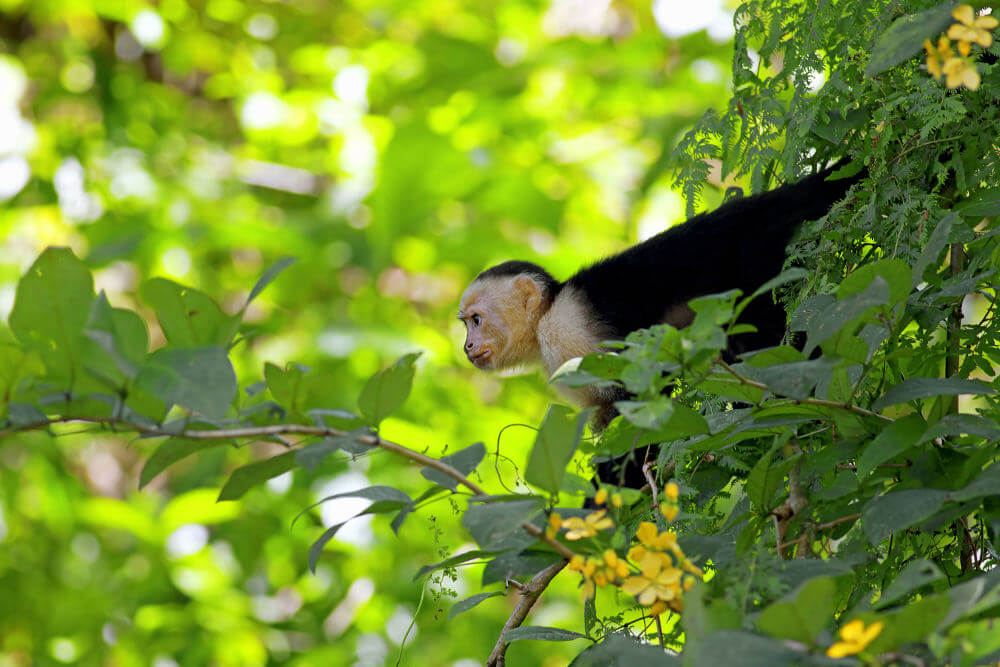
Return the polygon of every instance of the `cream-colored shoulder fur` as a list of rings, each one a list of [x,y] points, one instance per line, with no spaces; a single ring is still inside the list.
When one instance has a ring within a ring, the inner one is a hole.
[[[600,342],[606,339],[599,326],[595,326],[595,316],[585,302],[573,288],[564,288],[558,295],[547,312],[540,318],[537,333],[543,365],[549,375],[570,359],[598,351]]]

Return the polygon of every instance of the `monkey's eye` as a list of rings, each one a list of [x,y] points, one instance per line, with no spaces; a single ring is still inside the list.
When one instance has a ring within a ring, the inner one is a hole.
[[[474,326],[478,327],[481,323],[481,319],[480,315],[476,314],[475,314],[470,317]]]

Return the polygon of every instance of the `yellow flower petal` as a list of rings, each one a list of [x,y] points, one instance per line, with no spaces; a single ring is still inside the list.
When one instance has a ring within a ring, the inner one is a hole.
[[[975,27],[991,30],[1000,25],[1000,21],[992,15],[989,15],[977,18],[974,22]]]
[[[844,625],[840,631],[840,635],[843,640],[850,642],[856,642],[864,634],[864,625],[863,621],[859,619],[855,619]]]
[[[952,16],[957,20],[964,24],[969,26],[973,25],[974,17],[974,12],[971,6],[967,4],[963,4],[955,7],[952,11]]]
[[[858,653],[861,649],[856,649],[853,645],[842,642],[837,642],[829,647],[826,653],[827,656],[835,659],[844,657]]]
[[[616,566],[618,562],[618,556],[614,551],[609,549],[604,552],[603,557],[604,560],[607,565],[612,568]]]
[[[649,606],[653,604],[657,599],[657,595],[655,591],[651,588],[647,588],[639,594],[638,599],[639,603],[644,606]]]
[[[679,488],[677,484],[672,481],[665,486],[664,491],[666,496],[672,500],[676,500],[679,495]]]
[[[604,489],[600,489],[594,496],[594,500],[595,504],[599,505],[603,505],[606,501],[608,496],[608,492]]]
[[[632,561],[637,563],[641,561],[645,556],[647,551],[645,547],[640,545],[635,545],[628,551],[628,559]]]
[[[884,627],[884,623],[879,621],[873,623],[865,629],[861,635],[856,641],[863,647],[871,643],[880,633]]]
[[[641,591],[648,587],[648,580],[642,577],[637,576],[627,577],[620,587],[625,593],[632,595],[636,595]]]
[[[959,53],[963,56],[968,56],[971,51],[971,42],[960,41],[958,45],[957,49]]]
[[[619,560],[616,566],[616,573],[619,578],[623,579],[627,577],[629,573],[629,569],[627,564],[624,560]]]
[[[648,547],[655,547],[658,534],[657,526],[651,522],[641,522],[636,533],[636,536],[642,544]]]
[[[567,567],[572,571],[582,571],[584,565],[584,561],[583,557],[576,553],[570,560]]]

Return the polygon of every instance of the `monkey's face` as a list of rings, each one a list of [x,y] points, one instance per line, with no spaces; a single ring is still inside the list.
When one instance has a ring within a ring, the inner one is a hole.
[[[524,275],[507,278],[493,278],[474,281],[467,289],[461,298],[459,317],[466,326],[465,353],[470,362],[481,370],[499,370],[530,361],[537,354],[538,344],[535,330],[540,314],[540,291],[534,281]]]

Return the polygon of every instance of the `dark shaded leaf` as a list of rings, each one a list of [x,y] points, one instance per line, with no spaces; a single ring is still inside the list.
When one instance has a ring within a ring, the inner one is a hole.
[[[483,549],[498,550],[511,547],[508,540],[512,533],[524,532],[522,525],[540,509],[540,498],[473,505],[463,515],[461,522]]]
[[[876,609],[887,607],[925,586],[940,580],[946,577],[933,562],[925,559],[918,559],[909,563],[887,588],[876,604]]]
[[[987,384],[979,381],[959,378],[943,378],[917,377],[910,378],[891,388],[873,404],[872,409],[879,410],[888,406],[895,405],[913,400],[946,395],[959,395],[963,394],[982,395],[995,395],[997,391]]]
[[[872,56],[865,70],[867,76],[873,76],[909,58],[919,51],[924,40],[933,37],[944,30],[952,22],[951,9],[955,4],[948,2],[915,14],[900,17],[879,37],[872,52]]]
[[[252,289],[247,299],[247,306],[251,302],[286,268],[297,261],[296,258],[288,256],[278,260],[265,270]]]
[[[934,489],[909,489],[880,496],[871,501],[865,509],[862,518],[864,529],[870,543],[874,546],[892,534],[905,529],[929,517],[939,510],[948,497],[947,492]]]
[[[451,620],[456,616],[469,610],[485,600],[494,597],[501,597],[505,594],[501,591],[493,591],[495,592],[482,593],[474,595],[459,601],[454,604],[449,612],[448,619]]]
[[[957,204],[954,208],[955,211],[963,216],[977,218],[988,217],[1000,215],[1000,187],[993,187],[980,190],[976,192],[971,196]]]
[[[577,447],[590,413],[584,410],[578,414],[566,406],[551,405],[536,436],[525,471],[526,481],[553,494],[558,493],[565,469]]]
[[[139,489],[143,487],[169,466],[197,452],[232,443],[226,440],[195,440],[183,438],[169,438],[158,447],[146,462],[140,474],[139,483]]]
[[[425,575],[431,572],[442,569],[449,568],[471,561],[491,557],[497,553],[493,551],[481,550],[471,550],[450,557],[432,565],[428,565],[421,567],[413,577],[414,581],[418,580]]]
[[[161,349],[149,356],[136,378],[136,385],[170,405],[176,404],[211,418],[220,418],[225,415],[237,392],[235,373],[226,353],[222,348],[213,346],[193,349]]]
[[[576,639],[587,639],[587,636],[576,632],[553,627],[539,626],[524,626],[517,628],[513,628],[504,632],[502,636],[504,641],[510,643],[523,640],[550,641],[568,641]]]
[[[236,500],[243,496],[248,490],[295,467],[295,452],[287,452],[277,456],[243,466],[235,470],[220,491],[218,501]]]
[[[476,443],[453,454],[441,458],[440,461],[454,468],[466,476],[474,470],[484,458],[486,451],[483,443]],[[452,490],[457,490],[459,482],[453,477],[428,466],[421,469],[421,473],[427,480]]]
[[[402,356],[392,366],[375,374],[365,385],[358,400],[359,411],[369,425],[376,426],[386,417],[394,412],[403,404],[410,393],[415,372],[415,362],[421,353],[413,353]]]
[[[914,414],[901,418],[885,427],[872,442],[865,447],[857,461],[857,478],[862,479],[874,470],[878,464],[884,463],[904,452],[915,445],[926,428],[926,423],[920,415]]]

